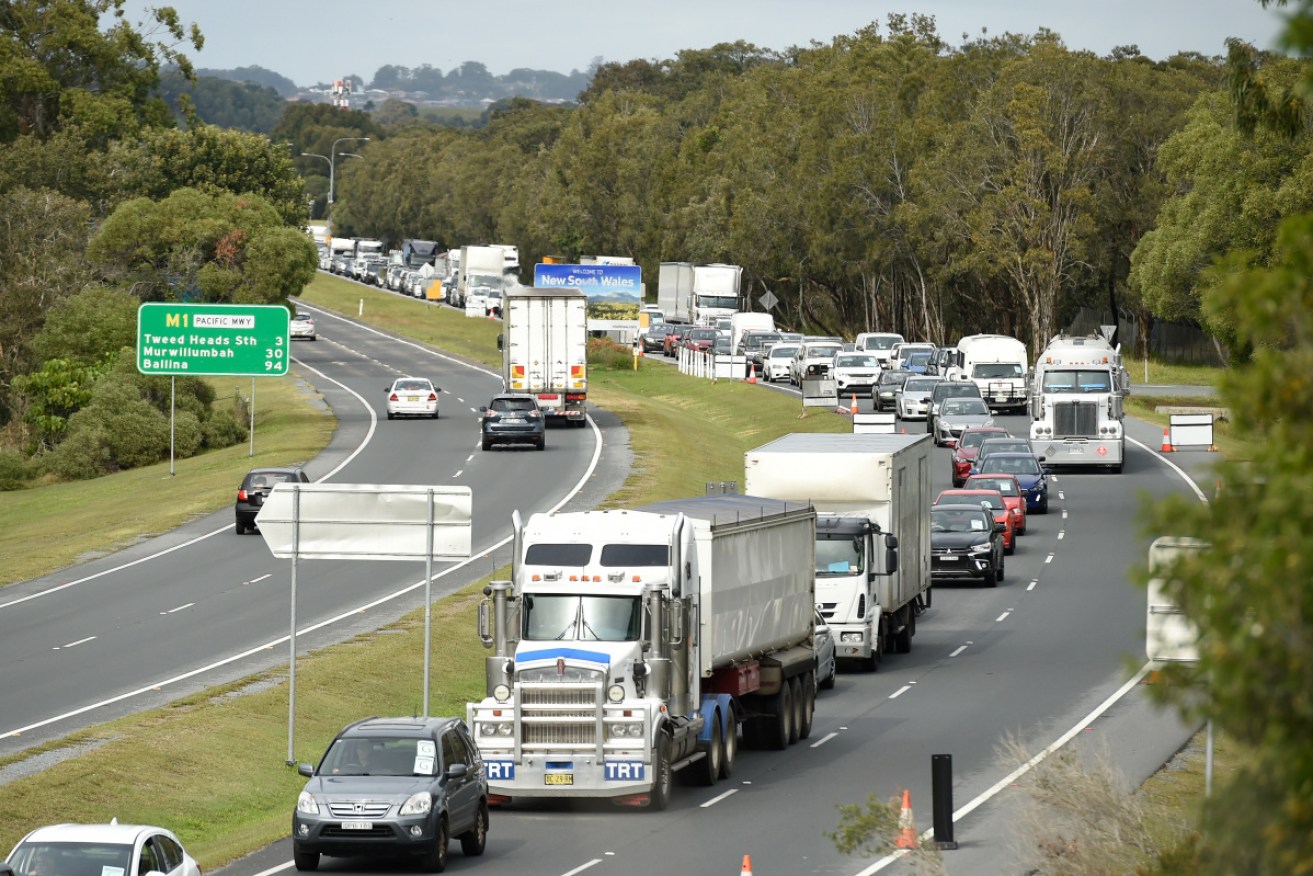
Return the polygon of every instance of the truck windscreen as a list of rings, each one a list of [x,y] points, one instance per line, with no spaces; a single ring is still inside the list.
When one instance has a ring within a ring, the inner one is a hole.
[[[816,575],[820,577],[835,576],[846,576],[863,573],[864,568],[864,553],[862,549],[863,538],[850,535],[840,535],[836,537],[817,538],[815,556]]]
[[[533,594],[525,596],[523,609],[524,639],[536,641],[633,641],[638,639],[641,631],[641,602],[637,596],[586,596]]]
[[[715,308],[729,310],[737,310],[738,306],[738,298],[735,296],[722,296],[703,294],[699,294],[696,299],[696,303],[697,307],[706,309]]]
[[[1052,370],[1045,372],[1043,380],[1043,391],[1054,393],[1111,393],[1111,378],[1109,372],[1100,370],[1064,370]]]

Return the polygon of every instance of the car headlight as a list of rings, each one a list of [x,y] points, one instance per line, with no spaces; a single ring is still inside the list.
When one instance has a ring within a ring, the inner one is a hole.
[[[316,799],[309,792],[303,791],[299,795],[297,803],[297,811],[304,814],[311,815],[318,815],[320,811]]]
[[[969,547],[970,553],[979,554],[986,553],[990,551],[992,547],[991,542],[983,542]]]
[[[402,806],[399,812],[400,815],[424,815],[430,812],[432,804],[432,799],[430,793],[425,791],[413,794]]]
[[[493,690],[493,698],[500,703],[504,703],[508,701],[511,693],[509,687],[503,683],[498,683]]]

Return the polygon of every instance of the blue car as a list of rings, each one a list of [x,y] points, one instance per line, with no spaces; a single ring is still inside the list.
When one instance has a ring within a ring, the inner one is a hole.
[[[926,374],[929,363],[932,353],[929,351],[915,351],[910,354],[905,361],[904,370],[916,374]]]
[[[1022,452],[997,452],[992,453],[972,467],[971,472],[982,474],[1009,474],[1015,476],[1024,495],[1028,512],[1043,514],[1048,513],[1048,491],[1047,476],[1049,470],[1040,464],[1040,459],[1032,453]]]

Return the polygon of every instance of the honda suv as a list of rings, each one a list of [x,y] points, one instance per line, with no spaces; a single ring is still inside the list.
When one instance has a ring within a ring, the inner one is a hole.
[[[458,718],[372,717],[349,725],[335,737],[318,765],[299,764],[299,773],[310,778],[298,799],[292,822],[293,856],[297,870],[316,870],[321,856],[406,855],[418,857],[424,869],[439,873],[446,868],[449,839],[457,837],[466,856],[482,856],[486,845],[489,820],[487,780],[482,760],[462,721]]]

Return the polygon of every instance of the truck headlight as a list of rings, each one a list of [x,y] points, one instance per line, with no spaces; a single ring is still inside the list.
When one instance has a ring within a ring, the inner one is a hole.
[[[513,727],[511,723],[507,722],[479,722],[478,729],[480,735],[488,737],[510,737],[513,733]]]
[[[495,686],[493,690],[493,696],[496,701],[500,703],[504,703],[508,701],[511,693],[509,688],[506,684],[502,683]]]
[[[855,632],[842,632],[840,635],[840,641],[846,643],[860,643],[863,639],[863,633],[859,631]]]
[[[319,808],[313,795],[303,790],[299,795],[297,803],[297,811],[304,814],[311,815],[319,815]]]

